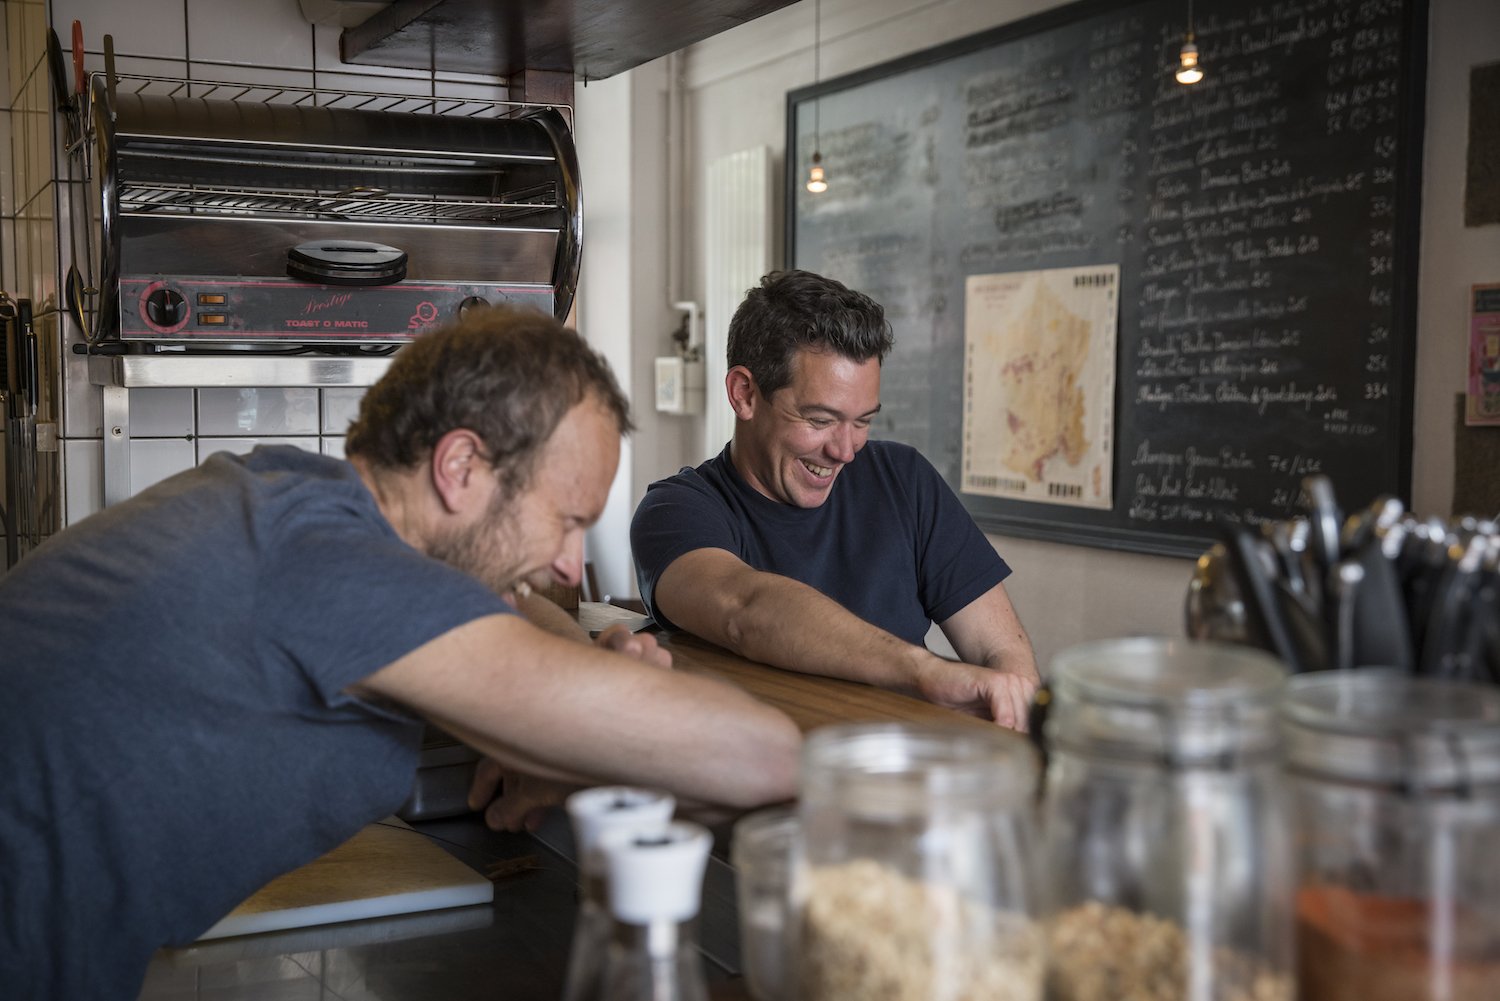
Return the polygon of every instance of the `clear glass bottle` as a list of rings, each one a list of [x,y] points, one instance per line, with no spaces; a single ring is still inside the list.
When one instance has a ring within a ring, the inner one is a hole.
[[[1300,676],[1291,680],[1284,708],[1289,769],[1298,818],[1297,965],[1301,1001],[1489,1001],[1500,998],[1500,687],[1411,676],[1381,668]]]
[[[599,844],[607,859],[609,907],[613,920],[604,973],[604,1001],[708,1001],[702,959],[697,943],[696,920],[701,904],[704,873],[712,840],[706,828],[694,823],[674,822],[657,834],[613,830],[602,835]]]
[[[1257,650],[1217,643],[1141,638],[1085,644],[1065,650],[1051,664],[1052,701],[1045,732],[1049,755],[1043,811],[1044,870],[1048,884],[1049,1001],[1111,1001],[1132,996],[1173,1001],[1291,1001],[1291,823],[1281,769],[1278,705],[1286,673],[1280,662]]]
[[[803,750],[799,833],[794,849],[790,942],[795,943],[798,1001],[878,998],[885,1001],[1036,1001],[1040,1000],[1044,962],[1035,915],[1033,799],[1039,774],[1035,751],[1024,738],[994,726],[938,727],[882,723],[829,726],[811,733]]]
[[[676,802],[669,793],[624,786],[608,786],[582,790],[568,797],[566,804],[572,826],[582,885],[582,892],[572,940],[563,996],[564,1001],[599,1001],[603,996],[603,972],[612,926],[606,895],[607,862],[598,842],[605,832],[615,830],[656,834],[668,827]]]

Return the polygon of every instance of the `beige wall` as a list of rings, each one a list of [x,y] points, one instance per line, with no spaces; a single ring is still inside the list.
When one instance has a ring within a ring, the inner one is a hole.
[[[1448,514],[1453,478],[1452,397],[1462,390],[1465,361],[1465,293],[1471,283],[1500,280],[1500,227],[1464,230],[1461,209],[1467,122],[1467,81],[1470,66],[1500,59],[1500,4],[1490,0],[1432,0],[1424,175],[1415,408],[1413,509],[1423,514]],[[689,286],[702,296],[703,222],[700,210],[707,165],[717,157],[760,144],[784,150],[786,91],[813,82],[813,2],[803,1],[701,43],[686,52],[689,129],[682,151],[689,166],[687,234]],[[1192,561],[1120,553],[995,536],[991,540],[1017,571],[1008,587],[1044,662],[1064,646],[1081,640],[1137,633],[1181,633],[1183,599]],[[1015,20],[1055,5],[1037,0],[822,0],[821,76],[830,78]],[[698,459],[695,442],[674,462],[658,451],[646,471],[638,461],[633,495],[653,476]],[[597,314],[586,319],[591,336],[625,336]],[[651,331],[635,331],[637,349],[654,352],[665,346]],[[636,129],[627,141],[665,149],[665,137]],[[594,239],[589,252],[617,262],[617,249]],[[580,91],[580,109],[587,108],[589,90]]]

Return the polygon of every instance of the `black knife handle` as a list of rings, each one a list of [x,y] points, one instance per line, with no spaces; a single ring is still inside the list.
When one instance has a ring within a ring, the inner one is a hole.
[[[1260,541],[1259,534],[1247,526],[1232,522],[1221,522],[1219,534],[1228,554],[1231,567],[1242,594],[1249,630],[1260,646],[1280,658],[1291,672],[1300,673],[1310,668],[1304,663],[1282,610],[1274,582],[1263,566],[1257,547]]]

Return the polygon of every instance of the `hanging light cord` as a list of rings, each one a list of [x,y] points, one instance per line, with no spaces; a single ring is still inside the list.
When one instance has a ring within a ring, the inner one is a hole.
[[[815,132],[814,147],[806,183],[806,190],[810,193],[816,195],[826,191],[828,187],[822,161],[820,148],[821,140],[821,94],[814,97]],[[816,90],[821,80],[821,0],[814,0],[815,31],[814,50],[814,89]]]
[[[820,16],[821,0],[815,0],[815,75],[814,84],[816,88],[820,81]],[[820,118],[821,96],[815,98],[815,152],[820,146]]]

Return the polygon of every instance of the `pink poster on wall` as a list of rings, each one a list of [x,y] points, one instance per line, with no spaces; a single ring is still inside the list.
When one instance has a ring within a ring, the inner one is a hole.
[[[1500,284],[1472,285],[1470,307],[1469,367],[1466,416],[1466,425],[1500,425]]]

